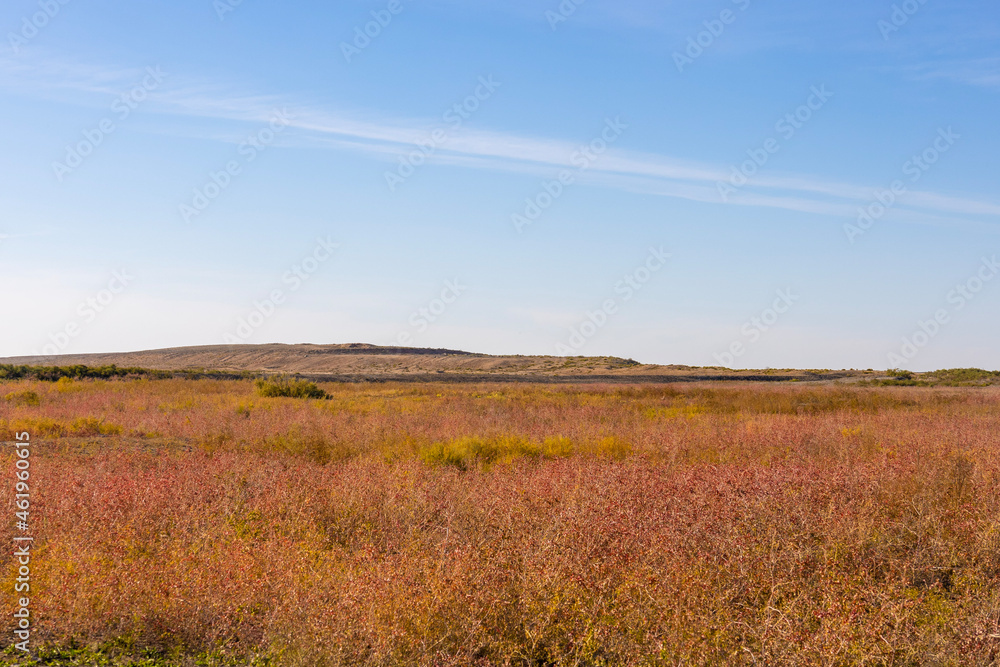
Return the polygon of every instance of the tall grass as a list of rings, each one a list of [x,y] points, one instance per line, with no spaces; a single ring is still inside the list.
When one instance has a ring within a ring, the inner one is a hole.
[[[324,385],[328,401],[258,396],[251,381],[75,381],[72,392],[34,381],[0,382],[0,396],[34,391],[39,401],[0,400],[0,439],[24,429],[33,434],[32,513],[36,538],[32,600],[41,641],[54,646],[109,643],[189,657],[218,651],[248,662],[251,655],[268,655],[274,665],[589,665],[758,664],[989,665],[1000,649],[1000,391],[992,388],[832,388],[689,385],[657,388],[403,385]],[[3,590],[11,591],[17,565],[10,554],[0,555]],[[10,523],[0,523],[0,540],[15,536]],[[0,485],[12,513],[12,485]],[[14,462],[8,449],[1,458],[9,471]],[[7,595],[1,613],[13,612]]]

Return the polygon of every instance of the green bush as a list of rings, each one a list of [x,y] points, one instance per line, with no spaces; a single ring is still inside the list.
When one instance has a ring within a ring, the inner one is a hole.
[[[996,380],[1000,380],[1000,371],[988,371],[976,368],[958,368],[954,369],[944,369],[933,372],[933,376],[942,381],[947,383],[988,382]]]
[[[272,378],[257,380],[256,384],[258,395],[265,397],[284,397],[314,399],[328,399],[328,394],[314,383],[304,380],[292,379],[282,376]]]
[[[71,378],[75,379],[94,378],[102,379],[121,378],[130,376],[154,378],[171,378],[171,372],[139,368],[120,368],[114,365],[95,367],[90,367],[83,365],[61,366],[18,366],[6,364],[0,364],[0,380],[8,380],[31,379],[54,382],[62,378]]]

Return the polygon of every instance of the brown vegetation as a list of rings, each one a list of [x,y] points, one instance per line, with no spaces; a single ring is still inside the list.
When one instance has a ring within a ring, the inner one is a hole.
[[[0,382],[0,440],[30,431],[34,445],[31,515],[38,544],[33,604],[46,642],[59,646],[116,642],[129,651],[153,647],[177,655],[267,656],[276,665],[381,665],[968,664],[994,665],[1000,653],[1000,392],[994,388],[834,387],[687,384],[677,387],[454,385],[321,385],[329,397],[318,400],[260,396],[251,381],[135,379]],[[7,619],[15,565],[9,553],[1,557]],[[0,487],[13,517],[12,475]],[[8,545],[15,532],[6,521],[0,529]],[[10,449],[4,451],[4,470],[13,470]]]

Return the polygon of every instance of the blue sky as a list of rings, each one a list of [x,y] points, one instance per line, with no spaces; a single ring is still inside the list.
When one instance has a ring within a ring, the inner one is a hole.
[[[8,0],[0,9],[0,267],[1,355],[114,351],[229,342],[357,342],[455,348],[493,353],[615,355],[648,362],[739,367],[880,368],[1000,367],[1000,268],[1000,197],[996,188],[1000,151],[1000,6],[982,1],[847,2],[812,6],[780,0],[646,1],[394,0],[351,2]]]

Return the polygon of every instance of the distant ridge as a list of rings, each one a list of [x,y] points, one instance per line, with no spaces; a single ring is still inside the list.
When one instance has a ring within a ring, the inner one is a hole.
[[[234,372],[248,371],[311,374],[330,374],[403,375],[427,373],[490,373],[539,374],[610,372],[635,367],[637,362],[608,357],[578,358],[569,359],[551,356],[502,356],[481,354],[458,350],[374,345],[362,343],[319,345],[313,344],[212,345],[170,348],[133,352],[14,357],[0,360],[5,364],[44,366],[81,364],[91,366],[111,365],[166,370],[209,369]]]
[[[335,344],[272,344],[254,345],[212,345],[170,348],[130,352],[0,358],[0,364],[32,366],[111,366],[169,371],[215,371],[225,374],[259,373],[266,374],[288,373],[319,380],[354,382],[386,381],[507,382],[570,382],[649,383],[699,381],[796,381],[811,382],[854,381],[880,378],[886,374],[869,371],[733,370],[715,367],[700,368],[681,365],[652,365],[615,357],[572,357],[481,354],[459,350],[372,345],[363,343]]]

